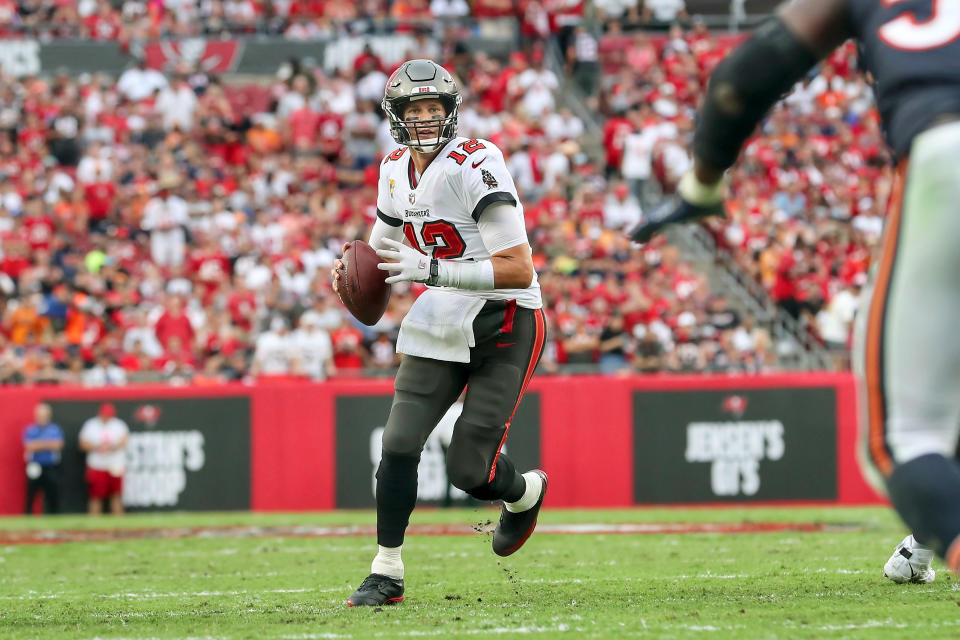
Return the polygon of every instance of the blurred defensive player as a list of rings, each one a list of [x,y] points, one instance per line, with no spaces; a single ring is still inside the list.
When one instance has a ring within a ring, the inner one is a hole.
[[[417,493],[417,467],[426,439],[466,386],[463,410],[455,424],[446,459],[449,481],[478,500],[503,501],[500,520],[493,537],[493,551],[503,557],[516,551],[532,533],[547,487],[547,476],[539,469],[521,474],[501,451],[518,404],[542,353],[546,332],[541,297],[526,234],[522,206],[500,150],[489,141],[456,137],[460,92],[453,77],[434,61],[414,60],[405,63],[389,78],[382,105],[390,122],[391,135],[402,146],[383,160],[380,170],[377,219],[368,241],[386,261],[378,266],[391,273],[387,283],[416,282],[428,285],[403,320],[396,350],[404,355],[395,380],[395,394],[383,436],[376,491],[379,550],[372,563],[371,573],[346,603],[351,606],[391,604],[403,600],[405,574],[400,552]],[[339,260],[332,271],[336,290],[338,281]]]
[[[952,571],[960,569],[960,464],[955,457],[960,426],[960,342],[956,337],[956,319],[960,311],[960,253],[956,246],[960,238],[960,72],[960,0],[794,0],[785,4],[712,73],[694,140],[695,168],[680,180],[679,203],[655,213],[631,234],[642,243],[666,225],[722,214],[723,172],[735,162],[741,148],[769,108],[819,61],[849,37],[858,40],[863,68],[871,73],[887,140],[899,158],[880,256],[871,275],[871,287],[858,319],[854,355],[861,386],[865,420],[861,441],[867,475],[882,482],[898,512],[914,533],[902,542],[884,568],[886,576],[898,582],[930,582],[935,575],[929,565],[934,553],[944,558]]]

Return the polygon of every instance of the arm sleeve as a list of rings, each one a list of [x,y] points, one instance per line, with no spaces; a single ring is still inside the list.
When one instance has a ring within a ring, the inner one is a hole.
[[[396,225],[386,221],[381,216],[378,210],[378,218],[372,227],[368,241],[368,244],[375,249],[381,248],[380,241],[384,238],[389,238],[398,241],[402,241],[404,236],[401,224]],[[397,220],[398,224],[401,221]]]
[[[516,207],[519,202],[515,184],[507,168],[503,155],[497,147],[488,141],[474,141],[474,149],[463,163],[460,170],[466,207],[475,221],[479,221],[485,210],[494,203],[508,203]]]
[[[516,205],[502,201],[489,205],[477,222],[478,231],[486,249],[492,255],[521,244],[528,242],[522,211]]]
[[[735,162],[743,145],[770,108],[783,96],[816,64],[817,58],[807,45],[778,16],[769,19],[747,40],[717,66],[710,78],[693,141],[693,149],[697,157],[715,169],[726,170]]]

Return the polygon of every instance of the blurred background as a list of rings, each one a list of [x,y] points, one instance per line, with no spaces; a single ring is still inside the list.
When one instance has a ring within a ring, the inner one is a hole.
[[[76,489],[69,509],[85,509],[77,431],[109,399],[130,430],[124,503],[134,508],[323,508],[370,505],[376,430],[385,418],[398,358],[394,346],[400,322],[420,289],[395,285],[388,312],[374,328],[355,323],[329,288],[329,269],[345,241],[365,237],[375,217],[378,162],[395,147],[379,105],[388,75],[406,58],[435,58],[456,76],[464,94],[459,134],[489,139],[503,149],[523,202],[548,318],[548,345],[524,408],[529,439],[515,445],[531,463],[572,465],[566,480],[551,481],[553,504],[709,501],[715,499],[873,500],[853,464],[855,416],[848,350],[852,321],[880,233],[890,184],[889,163],[871,93],[850,46],[838,50],[787,97],[758,130],[733,172],[727,220],[673,230],[645,247],[632,246],[623,234],[667,196],[688,166],[694,112],[712,68],[777,4],[772,0],[281,0],[0,0],[0,385],[8,415],[0,417],[0,465],[23,478],[23,434],[39,401],[49,401],[63,431],[62,472]],[[605,496],[580,495],[575,478],[603,462],[611,479]],[[791,490],[790,477],[811,463],[826,466],[824,487]],[[0,511],[22,513],[24,479],[0,488]],[[687,493],[649,494],[655,476],[675,469]],[[692,423],[719,425],[714,433],[686,429]],[[716,471],[722,457],[735,466]]]

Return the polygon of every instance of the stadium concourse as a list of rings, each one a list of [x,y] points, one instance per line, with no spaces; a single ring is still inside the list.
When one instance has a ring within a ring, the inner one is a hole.
[[[347,69],[331,74],[308,58],[286,64],[272,77],[236,82],[181,64],[162,73],[138,64],[114,79],[103,75],[0,76],[0,252],[0,384],[114,384],[159,380],[213,384],[265,375],[321,378],[393,371],[397,328],[419,289],[396,286],[386,316],[372,330],[352,322],[329,287],[329,268],[345,240],[365,237],[375,216],[378,161],[395,147],[378,107],[387,75],[396,67],[366,49]],[[704,79],[733,41],[696,26],[652,37],[642,31],[624,33],[615,20],[598,40],[576,28],[580,3],[551,14],[541,2],[522,2],[520,31],[537,44],[502,59],[456,46],[453,28],[434,40],[430,10],[452,20],[470,9],[465,2],[181,2],[177,10],[156,11],[160,2],[124,3],[122,11],[104,2],[1,3],[6,34],[94,35],[126,41],[166,34],[274,32],[300,39],[341,32],[355,19],[416,34],[419,48],[406,57],[431,56],[447,63],[465,90],[460,133],[492,140],[503,149],[524,202],[528,230],[547,308],[549,340],[541,366],[547,373],[575,365],[608,373],[675,371],[763,372],[778,368],[777,347],[767,330],[738,312],[664,239],[636,248],[623,235],[690,162],[684,149]],[[767,122],[734,175],[730,220],[711,229],[744,271],[762,281],[775,300],[807,323],[829,347],[846,345],[857,293],[878,235],[889,178],[868,88],[854,72],[852,52],[838,54]],[[569,41],[570,70],[604,124],[602,146],[591,145],[589,128],[567,108],[559,79],[544,61],[548,39]],[[473,18],[497,17],[501,2],[473,2]],[[603,76],[579,74],[598,51]],[[263,15],[283,5],[287,14]]]

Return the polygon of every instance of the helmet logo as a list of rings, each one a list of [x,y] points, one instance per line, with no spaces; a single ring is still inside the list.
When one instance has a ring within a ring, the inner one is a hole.
[[[437,87],[432,86],[422,86],[420,87],[416,87],[416,93],[438,93]]]

